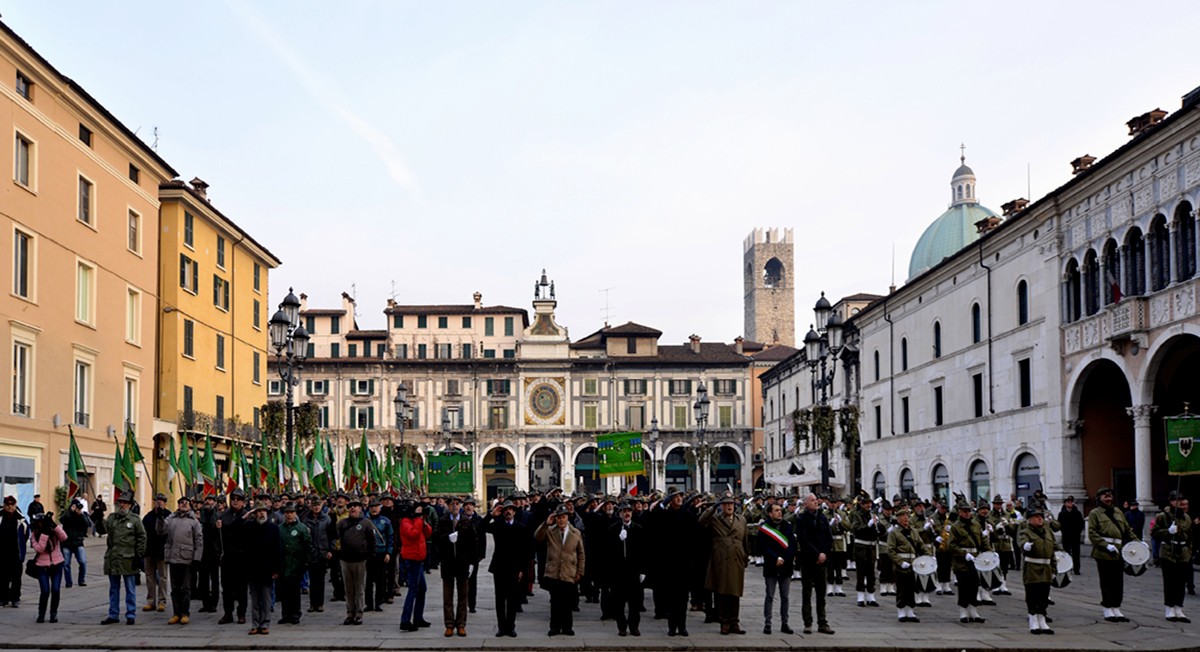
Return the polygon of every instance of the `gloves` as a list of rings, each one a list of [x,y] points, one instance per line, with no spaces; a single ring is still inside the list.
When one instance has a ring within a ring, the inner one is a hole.
[[[639,584],[644,583],[646,576],[645,574],[639,574]]]
[[[1176,523],[1172,523],[1170,527],[1168,529],[1168,533],[1172,535],[1174,535],[1178,532],[1178,528]]]
[[[928,530],[932,530],[933,526],[932,522],[927,520],[924,525],[924,529]]]
[[[973,562],[975,558],[973,554],[969,553],[968,552],[965,556],[965,560],[968,562]]]
[[[467,570],[468,570],[467,574],[469,576],[474,573],[475,566],[473,565],[469,565]]]
[[[1023,546],[1023,551],[1028,552],[1032,550],[1033,546],[1032,542],[1026,542]]]
[[[939,536],[935,537],[935,542],[937,542],[939,544],[943,543],[943,538],[942,536]]]
[[[1118,549],[1112,544],[1108,544],[1107,547],[1107,551],[1111,553],[1117,553]]]
[[[448,536],[449,540],[452,544],[457,542],[458,538],[458,533],[456,530],[455,532],[451,532]]]
[[[627,530],[623,529],[619,532],[618,536],[619,540],[623,542],[626,541],[627,537]]]
[[[909,569],[912,565],[908,562],[906,561],[901,563],[900,568],[905,570]]]
[[[894,524],[893,526],[889,526],[886,531],[890,534],[895,528]]]

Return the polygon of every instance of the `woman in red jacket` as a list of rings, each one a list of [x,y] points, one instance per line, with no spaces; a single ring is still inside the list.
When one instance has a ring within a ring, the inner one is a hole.
[[[432,534],[432,527],[425,521],[423,505],[407,502],[402,504],[399,511],[401,518],[399,526],[402,572],[406,579],[407,591],[404,602],[400,627],[401,631],[415,631],[421,627],[429,627],[430,623],[423,618],[426,593],[426,584],[423,567],[426,556],[426,541]]]

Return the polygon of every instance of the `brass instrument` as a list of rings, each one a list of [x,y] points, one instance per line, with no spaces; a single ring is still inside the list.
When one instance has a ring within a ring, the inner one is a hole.
[[[941,536],[942,540],[939,549],[942,553],[948,551],[949,539],[950,539],[949,534],[952,524],[949,513],[947,513],[944,519],[945,523]]]

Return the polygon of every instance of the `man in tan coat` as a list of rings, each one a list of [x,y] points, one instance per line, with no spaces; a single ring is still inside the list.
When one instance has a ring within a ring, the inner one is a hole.
[[[573,594],[585,571],[585,553],[581,532],[569,524],[569,512],[566,507],[560,505],[535,531],[534,536],[537,541],[546,545],[546,563],[542,586],[550,593],[551,603],[549,636],[564,635],[573,636]]]
[[[705,588],[715,593],[722,635],[745,634],[739,623],[740,598],[743,592],[745,570],[747,563],[747,531],[745,518],[735,513],[737,499],[727,496],[699,516],[698,526],[711,530],[713,545],[707,568]]]

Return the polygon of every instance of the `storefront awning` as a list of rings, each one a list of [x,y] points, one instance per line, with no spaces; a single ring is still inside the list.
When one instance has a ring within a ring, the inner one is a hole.
[[[822,483],[819,476],[808,474],[802,475],[789,475],[769,476],[765,478],[765,482],[778,486],[796,487],[805,486],[818,486]],[[837,479],[830,477],[828,484],[834,488],[840,488],[845,485]]]

